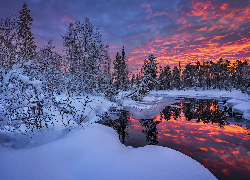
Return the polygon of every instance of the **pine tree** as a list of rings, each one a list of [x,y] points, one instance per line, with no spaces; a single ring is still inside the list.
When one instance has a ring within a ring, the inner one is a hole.
[[[33,19],[32,19],[30,14],[30,10],[27,9],[27,5],[28,4],[24,3],[22,10],[20,13],[18,25],[18,30],[19,48],[21,58],[25,58],[27,62],[27,58],[30,58],[34,53],[36,49],[36,45],[35,44],[33,35],[31,31],[31,27]]]
[[[90,23],[88,18],[86,18],[82,24],[78,19],[75,23],[70,23],[68,29],[66,33],[63,37],[63,43],[64,49],[66,53],[69,64],[69,74],[70,80],[68,83],[68,88],[71,94],[77,94],[86,93],[95,94],[99,92],[103,92],[103,88],[108,84],[110,84],[110,59],[108,53],[108,46],[103,44],[99,28],[96,28]]]
[[[136,80],[135,74],[133,74],[131,78],[130,85],[131,90],[132,88],[135,84]]]
[[[0,62],[1,62],[0,66],[4,67],[6,69],[10,70],[12,66],[18,62],[16,57],[16,53],[17,43],[16,45],[17,39],[17,32],[18,22],[16,18],[8,17],[10,18],[2,19],[0,21]]]
[[[172,73],[173,78],[172,83],[173,88],[175,88],[179,90],[180,88],[180,84],[181,86],[180,82],[181,84],[180,77],[180,72],[178,68],[176,67],[178,66],[174,66],[174,70],[173,68]]]
[[[128,73],[126,61],[124,46],[123,47],[122,51],[122,55],[121,57],[118,51],[116,57],[116,58],[113,63],[114,65],[114,73],[113,75],[114,79],[114,84],[117,90],[119,90],[126,91],[128,88]]]
[[[184,87],[187,88],[195,87],[196,85],[196,77],[194,69],[195,69],[195,66],[190,64],[190,63],[186,65],[184,70],[182,74],[182,78]]]
[[[42,48],[35,54],[35,58],[32,62],[37,65],[34,67],[37,69],[36,72],[33,71],[32,73],[35,73],[42,78],[43,82],[43,86],[42,87],[45,93],[49,96],[53,96],[55,92],[56,93],[59,94],[63,91],[62,74],[61,68],[62,66],[62,59],[64,58],[54,51],[55,46],[53,46],[53,41],[49,40],[47,44],[47,45]],[[41,75],[37,73],[40,70]],[[37,77],[36,77],[34,78],[39,78]]]
[[[143,71],[143,76],[140,80],[134,92],[128,96],[131,96],[132,98],[133,99],[137,101],[141,101],[143,98],[145,96],[151,91],[155,89],[155,87],[159,85],[159,83],[157,79],[157,67],[158,63],[156,63],[156,57],[152,56],[154,55],[149,55],[149,58],[144,60]]]
[[[171,89],[172,74],[171,71],[170,66],[166,66],[166,67],[163,68],[165,69],[161,69],[161,74],[160,72],[159,78],[160,90],[165,90],[169,89],[167,90]]]

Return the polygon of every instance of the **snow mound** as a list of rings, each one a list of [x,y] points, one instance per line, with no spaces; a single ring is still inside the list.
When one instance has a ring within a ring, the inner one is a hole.
[[[63,180],[86,179],[161,179],[180,179],[191,180],[195,179],[210,180],[216,179],[214,175],[204,167],[191,158],[177,151],[168,148],[157,146],[148,146],[140,148],[136,148],[126,147],[120,143],[116,132],[112,129],[103,125],[94,123],[92,124],[85,124],[84,129],[76,129],[57,140],[52,143],[48,143],[43,145],[27,149],[8,149],[8,147],[0,147],[0,179],[24,179],[29,180],[38,179],[59,179]]]
[[[250,109],[249,109],[245,111],[243,115],[243,118],[247,120],[250,120]]]

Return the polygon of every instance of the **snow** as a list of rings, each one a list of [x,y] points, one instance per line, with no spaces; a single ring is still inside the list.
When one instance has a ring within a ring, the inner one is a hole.
[[[239,98],[246,97],[250,99],[250,97],[247,95],[238,90],[231,91],[221,90],[178,90],[167,90],[155,91],[156,90],[149,92],[149,95],[155,95],[163,97],[174,97],[178,96],[183,97],[187,97],[191,98],[193,97],[195,98],[200,97],[219,98]]]
[[[65,133],[58,140],[45,144],[31,148],[14,149],[9,147],[0,147],[0,179],[27,179],[59,179],[63,180],[86,179],[191,179],[202,179],[207,180],[217,179],[207,169],[191,158],[179,152],[169,148],[157,146],[148,146],[140,148],[136,148],[126,147],[120,143],[116,133],[113,129],[96,123],[90,124],[85,123],[83,129],[76,128],[69,133]]]
[[[228,100],[227,105],[228,107],[232,107],[233,112],[243,114],[244,119],[249,120],[250,120],[250,113],[249,115],[250,109],[250,97],[249,95],[238,90],[229,91],[223,90],[178,90],[180,91],[174,90],[166,90],[162,91],[154,91],[150,92],[148,96],[170,97],[178,97],[197,98],[203,98],[207,99],[209,98],[213,98],[221,100]]]
[[[206,99],[212,98],[220,100],[227,100],[227,106],[232,107],[233,111],[241,114],[245,113],[244,117],[246,120],[250,120],[250,114],[249,116],[250,106],[250,96],[237,90],[232,91],[218,90],[164,90],[154,91],[149,92],[148,96],[144,97],[142,101],[138,102],[128,99],[123,101],[123,106],[132,113],[134,118],[139,119],[147,119],[154,118],[156,114],[160,112],[165,106],[169,106],[174,103],[174,99],[177,97],[183,98],[185,97],[189,98]]]
[[[243,113],[243,118],[247,120],[250,120],[250,110],[249,109],[247,110]]]
[[[250,102],[245,102],[238,104],[234,106],[233,105],[232,111],[235,112],[242,114],[248,110],[250,110]]]
[[[87,96],[70,98],[68,100],[69,104],[74,107],[77,114],[82,114],[86,117],[81,126],[71,123],[68,127],[63,126],[64,120],[58,111],[53,111],[53,107],[47,110],[52,112],[55,117],[53,120],[54,125],[47,128],[35,129],[31,134],[24,135],[19,132],[10,132],[0,131],[0,179],[27,179],[60,179],[64,180],[79,179],[173,179],[216,179],[212,173],[196,161],[189,157],[179,152],[169,148],[151,145],[149,146],[138,148],[127,147],[120,143],[117,133],[112,129],[103,125],[95,123],[98,119],[97,115],[107,111],[111,107],[117,107],[117,104],[109,101],[104,97],[85,95]],[[166,97],[162,98],[150,96],[144,98],[144,103],[149,103],[151,102],[160,104],[171,103],[170,99]],[[55,97],[57,102],[62,101],[67,99],[64,95]],[[25,126],[21,124],[20,131],[24,132]],[[135,102],[131,100],[126,100],[126,104]],[[88,100],[85,106],[84,104],[86,99]],[[157,107],[161,108],[161,105],[157,105]],[[80,111],[85,108],[84,112]]]
[[[117,133],[112,129],[103,125],[95,123],[98,119],[97,115],[106,112],[111,107],[118,107],[117,103],[110,102],[104,96],[96,96],[86,95],[83,97],[68,98],[69,106],[74,106],[74,111],[84,116],[84,122],[79,126],[71,121],[68,127],[63,126],[67,119],[72,117],[66,115],[63,119],[58,110],[53,111],[53,107],[46,110],[53,112],[55,118],[52,120],[54,125],[47,128],[38,129],[27,135],[23,135],[19,132],[15,133],[0,131],[0,179],[63,179],[144,179],[216,179],[215,176],[199,163],[191,158],[181,153],[170,148],[152,145],[138,148],[127,147],[120,143]],[[120,94],[119,97],[122,101],[123,108],[129,110],[135,119],[147,119],[154,118],[166,105],[170,105],[176,102],[175,97],[186,97],[228,99],[228,103],[232,106],[234,110],[239,110],[243,114],[243,118],[250,120],[250,105],[249,96],[239,91],[231,91],[233,92],[215,90],[203,91],[188,90],[184,91],[173,91],[153,91],[140,102],[137,102],[125,97],[129,92]],[[57,102],[68,99],[65,95],[55,97]],[[25,126],[21,125],[20,130],[24,133]],[[40,83],[38,80],[34,85]]]

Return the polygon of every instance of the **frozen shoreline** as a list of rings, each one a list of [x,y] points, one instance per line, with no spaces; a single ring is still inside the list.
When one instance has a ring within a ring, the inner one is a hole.
[[[64,137],[52,142],[39,146],[31,148],[14,149],[8,148],[0,148],[0,179],[38,179],[60,179],[64,180],[85,179],[181,179],[196,179],[209,180],[216,179],[212,173],[196,161],[189,157],[179,152],[172,149],[153,145],[140,148],[125,147],[119,140],[115,131],[110,128],[100,124],[92,123],[94,124],[84,124],[84,129],[76,129],[70,133],[64,135]]]
[[[28,137],[18,134],[14,135],[9,132],[0,132],[0,179],[75,179],[167,179],[217,179],[212,173],[196,161],[189,157],[179,152],[169,148],[151,145],[141,148],[126,147],[120,143],[117,133],[112,129],[103,125],[94,123],[98,118],[98,114],[105,112],[111,107],[117,107],[117,103],[112,103],[102,96],[97,97],[91,96],[83,114],[88,118],[82,124],[83,128],[76,125],[66,128],[62,126],[60,116],[56,119],[60,121],[53,128],[49,129],[37,130],[33,138]],[[235,109],[244,110],[245,117],[250,117],[250,107],[245,104],[250,102],[250,97],[238,91],[231,92],[214,90],[212,91],[190,91],[153,91],[140,103],[127,99],[123,101],[123,106],[128,108],[134,108],[135,114],[151,110],[159,110],[168,103],[172,104],[174,97],[187,97],[206,98],[229,99],[228,103]],[[78,109],[82,106],[81,101],[84,101],[84,97],[74,100],[71,104]]]
[[[241,92],[241,91],[236,90],[231,92],[223,90],[196,90],[198,91],[192,90],[168,90],[161,90],[157,91],[153,91],[148,94],[143,100],[142,103],[138,103],[130,100],[124,101],[124,105],[128,109],[132,109],[133,113],[135,111],[140,114],[140,111],[150,111],[155,108],[157,108],[157,107],[154,103],[154,106],[150,105],[149,100],[155,100],[155,101],[160,98],[173,98],[180,97],[184,98],[185,97],[189,98],[206,99],[214,98],[222,101],[224,100],[228,100],[227,102],[227,106],[231,107],[233,110],[233,112],[240,113],[244,119],[250,121],[250,96]]]

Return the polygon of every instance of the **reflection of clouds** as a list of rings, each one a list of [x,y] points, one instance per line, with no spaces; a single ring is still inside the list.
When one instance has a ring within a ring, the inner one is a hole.
[[[231,170],[233,169],[248,171],[250,167],[250,151],[246,148],[248,143],[250,140],[250,136],[245,135],[247,130],[243,127],[238,126],[234,125],[227,125],[222,128],[215,124],[207,124],[186,121],[183,114],[180,115],[184,118],[179,118],[177,121],[172,118],[168,121],[164,121],[167,123],[160,123],[158,127],[159,131],[159,139],[162,141],[166,140],[169,145],[169,141],[180,145],[184,144],[188,144],[192,147],[201,151],[200,154],[196,154],[197,156],[201,156],[202,162],[208,169],[214,169],[214,166],[218,168],[224,169],[223,172],[225,174],[230,174]],[[180,149],[176,149],[191,156],[194,153],[187,150],[183,149],[185,147],[180,147]],[[229,137],[233,137],[234,139],[233,143],[227,141],[227,139],[231,141],[233,139]],[[181,129],[185,129],[185,131],[179,130]],[[168,128],[168,131],[164,130]],[[210,156],[208,157],[208,153]],[[201,153],[204,152],[205,154]]]
[[[208,168],[212,173],[216,173],[219,177],[225,175],[235,177],[235,173],[236,171],[244,177],[245,177],[250,168],[250,155],[249,148],[250,136],[246,133],[250,131],[245,127],[229,124],[225,125],[222,129],[217,123],[212,124],[212,123],[205,124],[202,122],[197,123],[195,119],[187,121],[183,112],[181,112],[179,118],[174,119],[174,113],[171,113],[170,120],[165,120],[162,113],[154,118],[153,122],[162,121],[157,126],[159,145],[167,146],[175,149],[190,156],[198,161]],[[140,126],[139,121],[131,117],[130,120],[134,127],[140,131],[144,130],[145,128]],[[203,106],[213,112],[218,111],[217,104],[212,103],[208,106]],[[185,104],[180,104],[183,109]],[[168,111],[173,112],[170,108]],[[198,114],[200,111],[196,111]],[[166,115],[169,112],[165,112]]]

